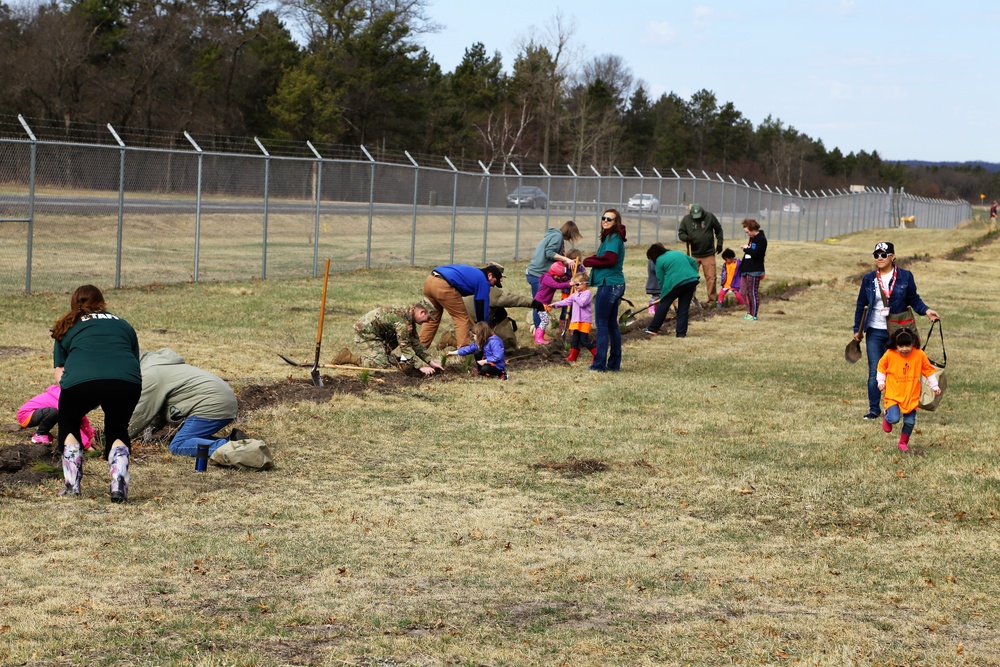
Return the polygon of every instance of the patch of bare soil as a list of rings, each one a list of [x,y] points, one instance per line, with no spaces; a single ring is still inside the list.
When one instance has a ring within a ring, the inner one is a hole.
[[[34,351],[30,348],[18,346],[0,346],[0,358],[20,356]]]
[[[609,465],[602,461],[595,459],[580,459],[570,458],[564,461],[543,461],[532,465],[531,468],[537,470],[550,470],[561,474],[566,477],[581,477],[585,475],[603,472],[609,469]]]
[[[953,250],[946,255],[946,258],[955,261],[975,261],[974,255],[978,252],[980,248],[995,242],[1000,235],[1000,230],[993,229],[989,231],[983,236],[969,244],[960,247]]]
[[[0,496],[3,488],[10,484],[33,485],[60,475],[61,462],[53,444],[38,444],[29,442],[22,444],[17,444],[0,447]],[[24,431],[26,440],[30,439],[30,431]]]

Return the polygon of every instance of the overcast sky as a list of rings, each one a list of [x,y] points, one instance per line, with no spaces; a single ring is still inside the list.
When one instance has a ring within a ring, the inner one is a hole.
[[[575,30],[572,41],[579,62],[607,53],[620,56],[655,99],[671,91],[686,99],[702,88],[715,92],[720,104],[731,102],[756,126],[769,114],[844,153],[877,150],[882,159],[943,161],[1000,160],[1000,0],[956,0],[948,3],[923,0],[722,0],[695,2],[684,0],[505,0],[428,0],[428,14],[442,29],[419,39],[445,71],[452,71],[472,43],[482,42],[490,54],[498,50],[509,73],[521,41],[532,32],[542,37],[558,11]]]

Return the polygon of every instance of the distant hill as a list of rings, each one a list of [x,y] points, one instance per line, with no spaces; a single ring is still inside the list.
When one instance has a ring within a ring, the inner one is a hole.
[[[900,160],[899,163],[912,167],[934,167],[936,166],[958,168],[970,168],[981,167],[986,170],[993,173],[1000,172],[1000,163],[987,162],[983,161],[951,162],[938,162],[915,160]]]

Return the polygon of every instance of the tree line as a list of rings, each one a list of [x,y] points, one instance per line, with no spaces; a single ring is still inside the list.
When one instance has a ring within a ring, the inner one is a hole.
[[[54,0],[32,4],[0,4],[0,113],[42,119],[71,139],[88,123],[128,128],[130,141],[139,142],[182,130],[212,138],[210,148],[223,150],[251,136],[318,145],[365,145],[376,150],[402,150],[486,164],[492,172],[538,173],[538,165],[569,165],[579,173],[589,173],[590,164],[607,174],[613,165],[704,170],[799,190],[845,188],[852,184],[900,188],[917,195],[978,201],[980,193],[1000,196],[1000,176],[980,166],[913,166],[882,160],[876,150],[845,154],[772,115],[755,126],[736,107],[705,88],[685,99],[672,92],[654,99],[619,56],[601,55],[582,62],[573,61],[573,26],[556,14],[542,35],[526,35],[509,69],[481,43],[471,44],[454,70],[446,73],[419,43],[420,35],[436,28],[426,15],[426,0]]]

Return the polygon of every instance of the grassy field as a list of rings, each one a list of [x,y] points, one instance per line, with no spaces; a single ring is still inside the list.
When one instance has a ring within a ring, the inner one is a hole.
[[[996,458],[997,336],[1000,307],[991,293],[1000,265],[1000,249],[979,220],[959,230],[883,230],[817,243],[772,242],[764,288],[778,294],[787,285],[809,285],[783,298],[765,297],[758,322],[744,322],[735,308],[693,322],[687,338],[629,339],[620,374],[588,374],[585,364],[512,365],[507,383],[452,374],[403,382],[352,374],[323,400],[278,400],[243,411],[239,426],[270,443],[278,467],[259,474],[214,469],[197,476],[190,458],[172,457],[161,442],[136,443],[130,504],[110,505],[103,462],[87,459],[82,499],[57,498],[62,480],[0,488],[0,665],[49,665],[999,665],[1000,468]],[[308,361],[314,346],[321,280],[188,284],[107,292],[110,309],[135,325],[143,349],[168,348],[229,380],[242,396],[253,387],[303,396],[309,370],[283,365],[276,352]],[[914,271],[922,298],[943,316],[950,384],[939,412],[920,412],[911,443],[927,452],[922,458],[901,456],[891,435],[859,418],[866,410],[865,363],[845,364],[860,273],[870,269],[876,240],[892,240],[902,263]],[[0,407],[12,425],[17,406],[51,382],[51,324],[68,306],[68,294],[2,298],[5,324],[0,329]],[[330,278],[323,357],[328,360],[351,339],[353,320],[377,304],[413,302],[419,295],[427,267],[338,273]],[[644,248],[629,250],[627,298],[643,300]],[[509,287],[524,293],[522,264],[508,267]],[[2,431],[0,449],[20,447],[27,434]]]

